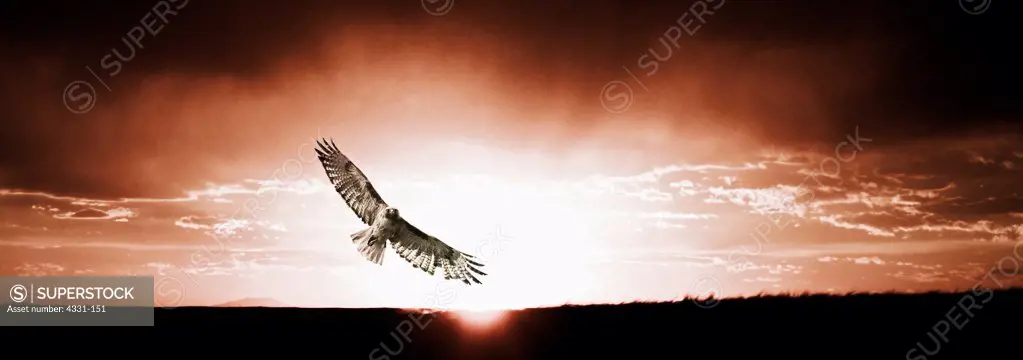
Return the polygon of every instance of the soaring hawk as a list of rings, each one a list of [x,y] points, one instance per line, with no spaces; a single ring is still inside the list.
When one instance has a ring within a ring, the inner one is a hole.
[[[477,276],[487,275],[478,269],[483,266],[475,257],[457,250],[434,237],[427,234],[401,218],[397,209],[389,206],[381,197],[364,173],[347,157],[341,153],[332,140],[317,140],[316,152],[332,185],[358,217],[369,227],[349,235],[359,252],[369,261],[382,266],[384,250],[388,241],[396,252],[415,267],[431,275],[439,268],[443,271],[445,279],[459,280],[468,285],[481,284]]]

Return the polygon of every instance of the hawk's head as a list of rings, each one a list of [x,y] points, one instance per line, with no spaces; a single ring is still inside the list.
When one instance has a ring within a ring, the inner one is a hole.
[[[385,209],[385,216],[386,218],[394,220],[399,218],[399,213],[398,209],[391,207],[389,207]]]

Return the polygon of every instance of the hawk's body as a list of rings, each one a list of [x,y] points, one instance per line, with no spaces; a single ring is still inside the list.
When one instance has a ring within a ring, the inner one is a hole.
[[[386,204],[360,169],[337,149],[332,140],[328,143],[325,139],[317,142],[318,146],[316,152],[333,186],[359,218],[370,227],[350,235],[360,253],[368,260],[379,265],[383,263],[383,253],[388,241],[399,255],[414,266],[432,275],[438,267],[445,273],[445,279],[459,280],[467,284],[481,282],[473,275],[486,275],[477,268],[483,266],[470,255],[456,250],[436,238],[425,233],[401,218],[398,210]]]

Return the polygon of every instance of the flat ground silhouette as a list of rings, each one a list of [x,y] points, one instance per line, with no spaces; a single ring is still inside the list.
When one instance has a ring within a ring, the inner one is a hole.
[[[689,300],[670,303],[634,303],[615,305],[568,306],[510,311],[488,328],[471,326],[455,314],[443,312],[430,313],[392,309],[208,308],[156,309],[157,332],[175,333],[185,327],[200,333],[227,326],[244,331],[258,330],[279,333],[280,343],[267,346],[301,346],[305,351],[328,345],[331,356],[343,359],[517,359],[590,357],[632,359],[653,356],[669,358],[716,357],[791,357],[885,359],[979,359],[985,355],[1019,358],[1019,326],[1023,321],[1023,290],[979,291],[960,293],[763,296],[723,300],[708,310]],[[220,333],[219,339],[233,338]]]

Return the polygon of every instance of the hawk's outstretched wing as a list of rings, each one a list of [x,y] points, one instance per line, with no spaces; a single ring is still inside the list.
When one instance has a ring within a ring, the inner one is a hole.
[[[391,239],[391,245],[400,256],[415,267],[421,269],[432,276],[439,267],[444,273],[444,278],[459,280],[468,285],[481,283],[476,276],[487,275],[477,268],[484,266],[475,259],[475,257],[457,250],[436,238],[425,233],[414,226],[403,220],[403,224],[396,237]]]
[[[352,161],[342,154],[332,140],[317,140],[318,146],[315,150],[322,164],[331,183],[347,204],[364,223],[372,226],[378,212],[388,206],[378,193],[365,175]]]

